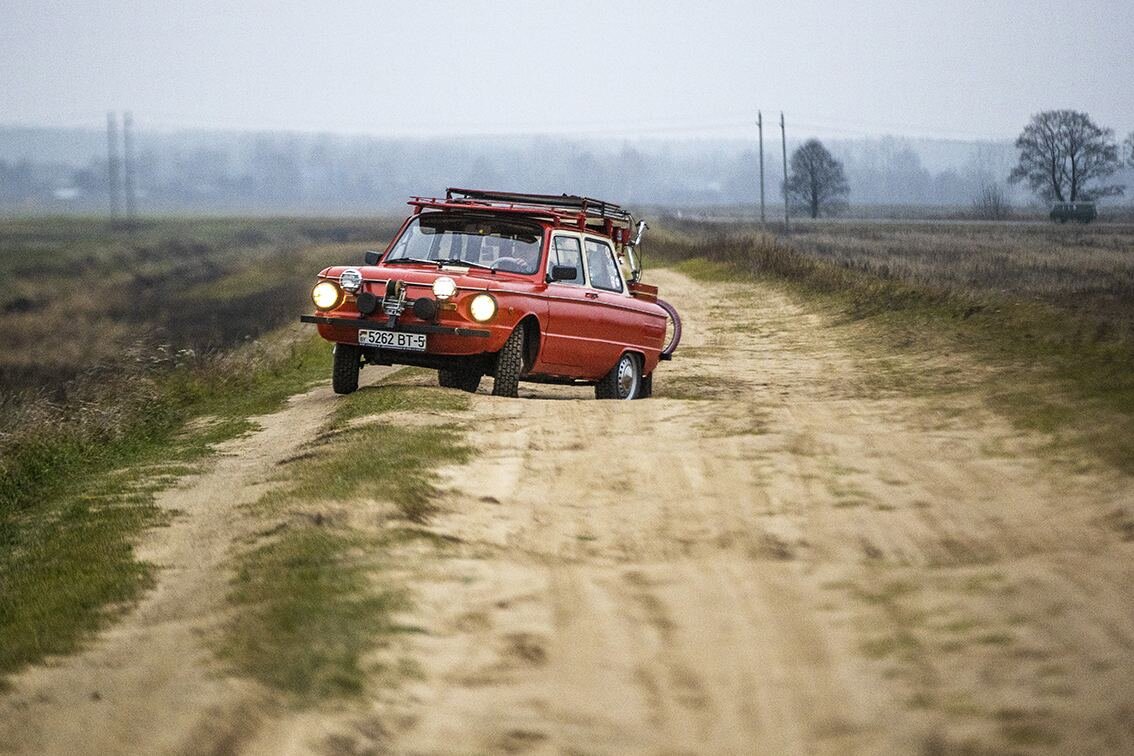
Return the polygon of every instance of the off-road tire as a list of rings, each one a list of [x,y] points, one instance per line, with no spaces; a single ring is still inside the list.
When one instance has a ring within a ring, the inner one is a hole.
[[[610,371],[595,386],[595,393],[596,399],[610,399],[627,400],[637,398],[641,391],[642,384],[641,365],[637,356],[630,353],[624,353]]]
[[[648,376],[646,376],[641,379],[640,388],[635,399],[643,399],[652,397],[653,381],[653,373]]]
[[[344,395],[352,393],[358,389],[359,375],[361,364],[361,346],[341,343],[335,345],[333,362],[332,383],[333,389],[336,394]]]
[[[474,369],[460,368],[447,369],[443,368],[438,371],[439,386],[447,388],[456,388],[471,393],[475,393],[479,386],[482,376],[480,372]]]
[[[518,396],[518,384],[523,365],[524,349],[524,329],[521,324],[512,332],[497,356],[492,393],[495,396],[510,397],[514,398]]]

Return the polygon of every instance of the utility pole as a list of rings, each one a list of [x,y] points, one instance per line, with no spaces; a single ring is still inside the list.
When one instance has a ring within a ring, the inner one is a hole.
[[[760,180],[760,218],[762,228],[766,224],[765,213],[765,185],[764,162],[764,149],[762,119],[762,112],[758,110],[759,152]]]
[[[781,112],[781,129],[783,160],[783,176],[784,182],[783,186],[784,206],[785,233],[790,232],[789,206],[787,185],[788,179],[788,175],[786,149],[786,132],[783,112]]]
[[[111,110],[107,115],[108,178],[108,185],[110,220],[113,225],[116,221],[119,211],[118,205],[119,187],[119,165],[117,140],[117,126],[115,113]]]
[[[133,137],[132,132],[133,123],[131,114],[128,110],[124,115],[123,121],[125,209],[127,222],[132,224],[135,219],[135,183]]]

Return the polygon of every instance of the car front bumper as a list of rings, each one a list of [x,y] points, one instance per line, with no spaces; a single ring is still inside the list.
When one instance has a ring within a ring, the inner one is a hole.
[[[300,322],[326,326],[334,329],[353,330],[362,330],[395,331],[408,333],[425,334],[436,334],[465,337],[490,337],[493,333],[488,329],[479,329],[423,324],[397,324],[393,327],[388,326],[388,322],[361,318],[335,317],[312,315],[301,315]]]

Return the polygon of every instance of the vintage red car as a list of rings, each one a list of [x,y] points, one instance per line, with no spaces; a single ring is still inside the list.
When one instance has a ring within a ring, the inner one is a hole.
[[[366,252],[365,266],[331,266],[321,272],[311,294],[318,314],[301,316],[303,322],[315,324],[321,336],[334,343],[333,388],[344,395],[357,389],[360,368],[367,364],[403,364],[438,369],[440,385],[475,392],[485,374],[493,377],[493,395],[516,397],[519,381],[594,385],[596,398],[634,399],[650,396],[658,360],[668,359],[676,345],[676,312],[657,299],[657,288],[642,284],[635,250],[646,224],[639,222],[633,239],[634,218],[619,206],[589,198],[450,189],[444,198],[411,198],[412,212],[384,253]]]

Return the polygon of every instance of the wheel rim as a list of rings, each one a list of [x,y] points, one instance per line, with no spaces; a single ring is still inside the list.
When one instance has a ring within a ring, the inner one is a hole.
[[[617,384],[618,398],[623,399],[630,398],[636,392],[639,379],[634,359],[627,355],[622,358],[618,367]]]

